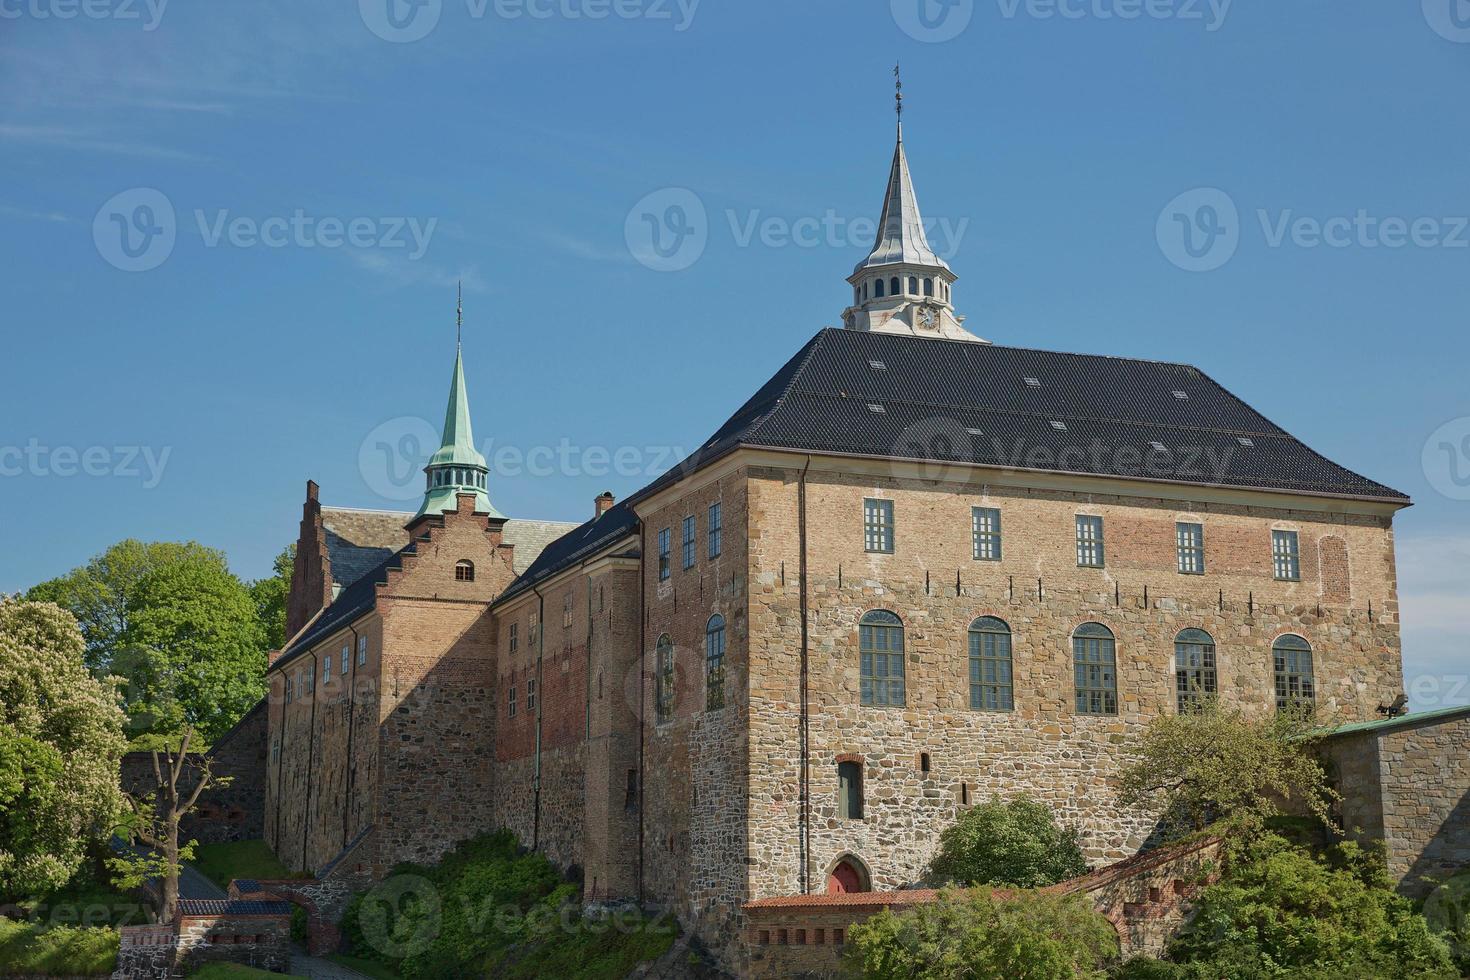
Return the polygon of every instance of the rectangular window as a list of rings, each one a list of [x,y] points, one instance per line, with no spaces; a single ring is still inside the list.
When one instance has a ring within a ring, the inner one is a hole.
[[[536,708],[536,683],[535,679],[527,679],[526,684],[526,707],[529,712],[534,712]]]
[[[905,702],[904,634],[901,625],[868,625],[860,625],[860,673],[861,703],[865,706],[903,706]]]
[[[365,666],[367,661],[368,647],[368,639],[365,635],[358,638],[357,659],[358,666]]]
[[[538,641],[538,637],[539,623],[537,619],[537,614],[533,611],[530,615],[528,626],[528,643],[533,653]]]
[[[1010,633],[1003,630],[999,620],[981,620],[980,628],[972,627],[969,633],[970,707],[975,710],[1009,711],[1014,709],[1011,639]]]
[[[284,683],[284,699],[286,704],[292,703],[293,697],[293,690],[294,686],[292,677],[286,675]]]
[[[1103,522],[1103,518],[1096,516],[1078,515],[1076,519],[1077,564],[1082,567],[1104,567],[1105,560]]]
[[[1176,638],[1176,691],[1178,712],[1184,713],[1202,704],[1206,699],[1215,697],[1218,691],[1217,686],[1216,648],[1212,638],[1202,630],[1192,629],[1186,631]]]
[[[517,716],[518,709],[517,698],[517,691],[516,687],[512,685],[508,691],[508,716],[513,718]]]
[[[340,661],[339,672],[342,676],[348,674],[350,661],[350,647],[344,647],[343,654]]]
[[[323,682],[331,681],[332,659],[331,655],[325,655],[323,659]]]
[[[999,561],[1002,557],[1001,524],[1000,510],[993,508],[973,507],[972,512],[972,552],[974,560]]]
[[[718,557],[721,553],[722,547],[722,514],[720,502],[710,505],[708,512],[707,541],[707,557],[711,559]]]
[[[1275,579],[1281,581],[1301,581],[1300,566],[1299,536],[1297,531],[1277,530],[1272,532],[1273,538],[1273,559]]]
[[[894,552],[894,512],[892,500],[868,498],[864,500],[865,540],[865,550],[869,552],[890,554]]]
[[[1181,574],[1202,575],[1205,571],[1204,539],[1202,524],[1178,523],[1176,526],[1178,567]]]
[[[517,652],[519,643],[518,628],[518,623],[511,623],[509,627],[509,651],[513,654]]]
[[[1110,633],[1099,627],[1082,627],[1074,637],[1075,697],[1076,712],[1083,714],[1117,715],[1118,708],[1115,641]]]
[[[683,519],[682,532],[682,569],[687,570],[693,567],[695,563],[696,519],[692,515]]]
[[[570,589],[564,597],[563,610],[563,625],[564,629],[569,629],[573,624],[573,596]]]
[[[669,580],[670,574],[671,530],[666,528],[659,531],[657,536],[658,550],[658,575],[659,581]]]
[[[863,819],[863,776],[861,763],[853,761],[845,761],[838,764],[838,815],[840,819]]]

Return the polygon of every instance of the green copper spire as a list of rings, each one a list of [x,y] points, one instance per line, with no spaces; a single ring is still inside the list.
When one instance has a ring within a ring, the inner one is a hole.
[[[461,345],[458,341],[443,431],[441,447],[432,455],[425,469],[427,480],[425,498],[415,517],[457,510],[457,494],[472,493],[476,496],[475,511],[488,514],[493,518],[504,518],[490,503],[488,496],[488,468],[485,458],[475,447],[463,368]],[[462,331],[462,297],[458,309],[459,325]]]

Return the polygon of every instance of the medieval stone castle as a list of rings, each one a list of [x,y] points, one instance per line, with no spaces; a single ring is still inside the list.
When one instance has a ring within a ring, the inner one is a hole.
[[[288,645],[271,661],[264,835],[287,865],[322,875],[340,867],[379,877],[400,860],[433,861],[461,839],[502,827],[581,877],[588,901],[632,901],[668,909],[735,973],[749,955],[744,906],[770,897],[897,888],[919,880],[939,834],[972,801],[1029,793],[1081,827],[1095,862],[1133,855],[1155,832],[1155,815],[1119,807],[1112,777],[1145,724],[1206,694],[1258,715],[1304,699],[1347,721],[1367,722],[1403,689],[1392,524],[1407,497],[1321,457],[1193,366],[997,346],[970,333],[952,302],[956,276],[926,240],[900,129],[874,249],[854,270],[843,328],[817,332],[686,461],[621,503],[601,496],[581,526],[505,517],[492,504],[494,478],[473,439],[464,362],[456,356],[441,446],[428,463],[423,503],[414,514],[327,508],[308,483],[289,603]]]

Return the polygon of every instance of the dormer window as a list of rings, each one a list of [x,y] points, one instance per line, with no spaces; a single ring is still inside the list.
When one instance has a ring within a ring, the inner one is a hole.
[[[474,565],[471,561],[462,559],[455,564],[455,581],[473,582],[475,577],[475,572]]]

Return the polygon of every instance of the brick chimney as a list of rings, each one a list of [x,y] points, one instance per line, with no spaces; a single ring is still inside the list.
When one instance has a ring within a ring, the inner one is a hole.
[[[594,519],[603,515],[615,505],[616,499],[611,491],[605,491],[596,497],[594,502],[595,508]]]

